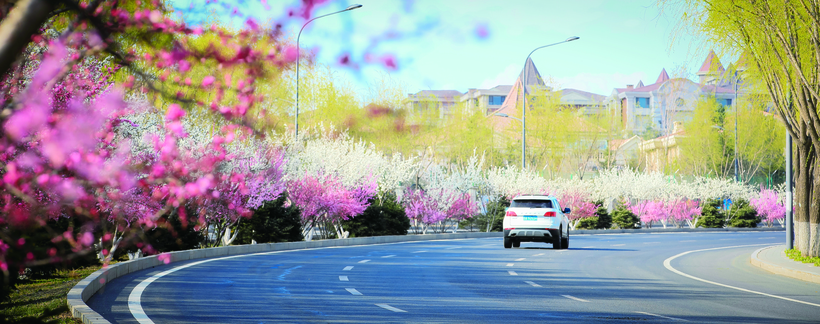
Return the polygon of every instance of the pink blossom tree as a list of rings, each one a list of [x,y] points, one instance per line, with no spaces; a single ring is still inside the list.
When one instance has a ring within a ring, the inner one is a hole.
[[[750,203],[760,216],[763,217],[768,227],[772,227],[773,223],[777,220],[784,227],[784,218],[787,210],[776,191],[769,189],[764,189],[760,191],[759,196],[750,200]]]
[[[305,176],[288,182],[287,187],[288,197],[293,205],[299,207],[303,225],[303,234],[307,240],[311,240],[315,228],[320,227],[324,231],[323,236],[328,237],[329,227],[333,227],[338,238],[347,237],[340,222],[362,213],[369,205],[369,200],[375,196],[377,186],[375,181],[369,181],[359,186],[348,187],[343,184],[337,175],[329,174],[305,174]]]
[[[559,200],[563,207],[571,209],[571,212],[568,216],[570,223],[570,227],[573,231],[581,219],[594,216],[597,206],[589,201],[589,195],[580,191],[568,191],[563,194]]]

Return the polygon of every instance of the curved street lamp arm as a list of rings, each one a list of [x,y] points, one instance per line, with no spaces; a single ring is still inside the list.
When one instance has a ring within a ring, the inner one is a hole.
[[[359,4],[355,4],[350,6],[345,9],[338,11],[315,17],[311,19],[304,23],[299,32],[297,36],[297,40],[296,47],[297,54],[296,61],[297,59],[296,74],[296,96],[295,121],[295,137],[298,141],[298,125],[299,103],[299,83],[300,61],[300,48],[299,43],[302,32],[309,23],[317,19],[328,16],[351,10],[357,9],[363,6]]]

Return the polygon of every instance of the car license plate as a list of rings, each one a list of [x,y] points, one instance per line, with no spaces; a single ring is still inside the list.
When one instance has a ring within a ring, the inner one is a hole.
[[[535,221],[537,220],[537,216],[533,215],[531,216],[524,216],[524,220],[527,221]]]

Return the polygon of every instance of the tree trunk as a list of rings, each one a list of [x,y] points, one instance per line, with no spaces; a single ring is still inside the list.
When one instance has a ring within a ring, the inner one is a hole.
[[[42,0],[20,0],[5,19],[0,24],[0,73],[5,74],[14,62],[31,40],[31,38],[38,30],[48,17],[51,10],[55,7],[54,1]]]

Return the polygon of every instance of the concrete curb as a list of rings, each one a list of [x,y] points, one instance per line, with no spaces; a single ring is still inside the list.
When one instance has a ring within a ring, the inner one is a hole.
[[[776,245],[774,246],[765,247],[752,252],[750,260],[751,264],[758,267],[775,274],[810,282],[820,284],[820,275],[799,270],[784,266],[782,266],[767,262],[763,260],[758,255],[765,250],[774,248],[783,245]]]
[[[225,256],[323,247],[352,246],[404,242],[455,239],[501,237],[503,232],[473,232],[467,233],[385,236],[310,241],[242,245],[181,251],[166,253],[170,258],[170,263],[189,260]],[[166,264],[155,255],[112,265],[106,268],[98,270],[76,284],[69,292],[67,296],[67,303],[74,318],[80,319],[87,324],[111,323],[84,303],[109,282],[121,276],[134,272]]]
[[[772,232],[785,231],[785,228],[773,227],[743,228],[734,228],[730,227],[728,228],[659,228],[637,229],[618,229],[596,230],[570,230],[570,234],[613,234],[628,233],[632,234],[649,233],[673,233],[680,232],[684,233],[699,232]]]

